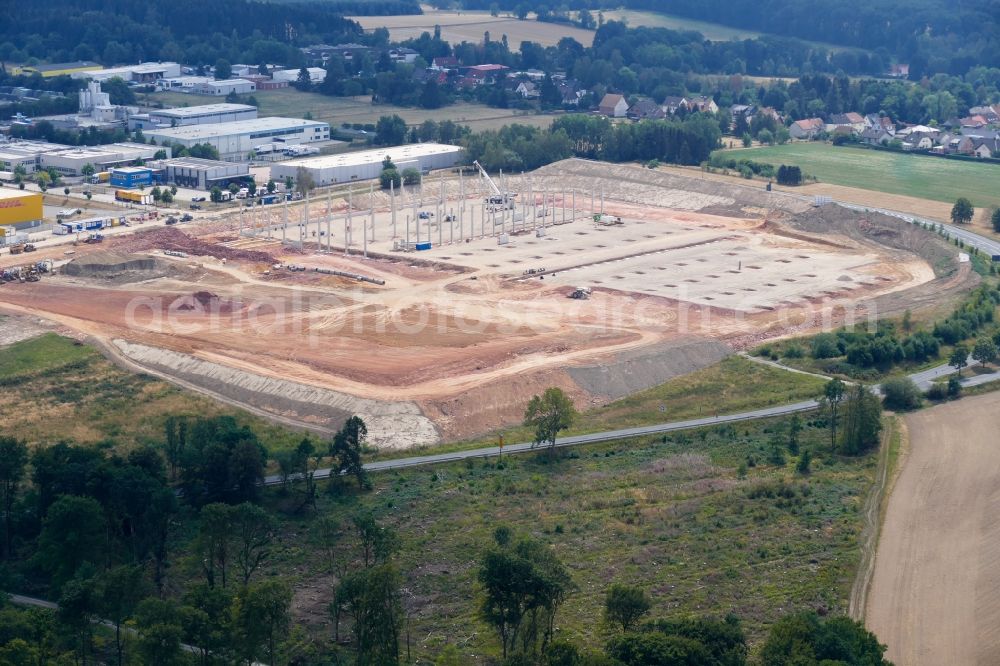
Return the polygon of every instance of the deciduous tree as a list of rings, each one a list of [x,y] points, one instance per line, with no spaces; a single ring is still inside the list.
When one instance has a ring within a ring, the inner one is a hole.
[[[960,197],[956,201],[952,208],[950,216],[951,220],[954,224],[966,224],[972,221],[974,213],[974,209],[970,200],[964,197]]]
[[[536,395],[531,398],[527,407],[524,418],[524,425],[534,429],[534,445],[548,444],[550,457],[554,451],[558,433],[570,427],[576,418],[576,411],[569,397],[558,387],[547,388],[541,396]]]
[[[643,615],[647,613],[652,605],[645,591],[638,587],[617,584],[613,584],[607,591],[604,606],[604,618],[607,623],[621,628],[622,632],[627,632],[631,630]]]

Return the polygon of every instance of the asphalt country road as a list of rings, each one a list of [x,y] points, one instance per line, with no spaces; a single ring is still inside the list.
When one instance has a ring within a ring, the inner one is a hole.
[[[820,405],[816,399],[743,412],[678,421],[557,438],[555,448],[562,448],[639,436],[652,435],[701,427],[782,416],[816,409]],[[541,447],[529,442],[523,442],[502,447],[494,446],[436,454],[421,455],[367,463],[363,466],[367,472],[384,471],[480,458],[490,458],[530,452]],[[944,364],[908,376],[922,390],[927,390],[935,379],[954,373],[953,367]],[[1000,371],[963,378],[962,384],[967,387],[1000,380]],[[281,475],[268,475],[264,481],[264,486],[279,485],[284,481]],[[329,478],[332,473],[331,467],[315,471],[315,479]]]

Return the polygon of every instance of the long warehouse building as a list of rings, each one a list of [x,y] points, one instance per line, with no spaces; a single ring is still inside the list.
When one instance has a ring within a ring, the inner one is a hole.
[[[326,122],[280,117],[266,117],[229,122],[193,125],[164,129],[150,129],[144,131],[145,136],[162,145],[165,141],[188,148],[196,144],[209,144],[217,149],[222,159],[230,161],[244,161],[257,145],[275,142],[294,144],[319,143],[330,140],[330,125]]]
[[[2,188],[0,192],[0,236],[5,236],[17,230],[34,226],[43,218],[43,197],[41,193],[35,192],[27,192]]]
[[[376,179],[381,173],[383,160],[388,156],[400,172],[409,168],[414,168],[422,172],[455,166],[462,160],[464,149],[459,146],[431,143],[420,143],[333,155],[324,155],[281,162],[271,165],[271,175],[273,179],[296,178],[300,168],[308,171],[317,185],[328,185],[356,181]]]

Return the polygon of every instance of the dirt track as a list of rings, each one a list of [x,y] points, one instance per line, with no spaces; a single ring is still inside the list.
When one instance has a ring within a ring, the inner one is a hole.
[[[910,434],[910,450],[891,495],[879,544],[866,614],[867,625],[888,647],[887,658],[900,666],[997,664],[1000,649],[1000,527],[995,503],[1000,499],[1000,447],[996,447],[996,433],[1000,423],[1000,393],[993,393],[930,409],[905,418]]]

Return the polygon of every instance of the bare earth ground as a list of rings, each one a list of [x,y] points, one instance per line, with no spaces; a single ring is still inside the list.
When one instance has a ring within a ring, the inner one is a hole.
[[[906,417],[911,447],[891,495],[878,547],[866,615],[867,626],[888,646],[887,658],[900,666],[996,664],[1000,648],[1000,572],[1000,524],[995,507],[1000,497],[1000,449],[996,445],[996,433],[1000,423],[1000,394],[992,393],[934,407]]]
[[[950,218],[952,204],[911,196],[887,193],[826,183],[811,183],[791,188],[774,185],[775,191],[786,191],[790,193],[807,196],[824,195],[834,199],[871,207],[888,209],[935,219],[947,222]],[[697,168],[670,166],[660,166],[661,170],[687,175],[701,179],[727,183],[743,182],[751,187],[764,187],[764,182],[757,180],[750,181],[731,175],[706,173]],[[989,220],[989,210],[983,207],[976,209],[974,218],[971,224],[971,230],[980,234],[996,237]]]
[[[892,219],[865,219],[832,205],[819,210],[781,196],[628,166],[568,160],[506,183],[521,194],[515,214],[494,219],[483,210],[483,185],[476,179],[430,179],[397,195],[395,223],[387,194],[362,189],[353,196],[350,222],[346,200],[323,198],[287,208],[272,206],[203,226],[147,229],[137,235],[109,238],[100,249],[80,244],[69,257],[57,249],[37,252],[61,261],[72,259],[82,272],[0,287],[0,309],[44,317],[100,341],[108,352],[216,393],[232,391],[234,400],[318,427],[333,426],[347,414],[358,413],[370,423],[377,446],[403,448],[474,435],[519,420],[527,397],[549,386],[562,386],[581,407],[647,388],[718,360],[720,346],[738,350],[763,340],[840,324],[856,311],[864,316],[885,298],[905,307],[909,295],[961,289],[976,277],[954,267],[950,249],[941,255],[934,236]],[[393,251],[395,240],[432,240],[431,250],[409,253]],[[351,281],[311,269],[342,270],[386,281],[384,285]],[[602,208],[623,223],[605,227],[592,219]],[[594,289],[589,301],[567,298],[574,286]],[[286,264],[307,267],[304,273],[273,267]],[[24,260],[4,255],[0,266]],[[166,249],[185,252],[185,257],[163,255]],[[444,222],[446,211],[461,221]]]

